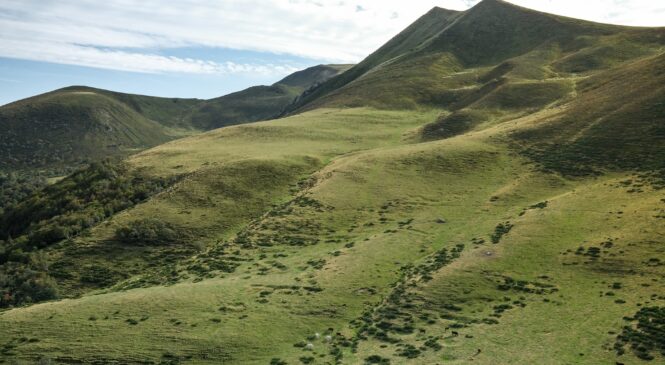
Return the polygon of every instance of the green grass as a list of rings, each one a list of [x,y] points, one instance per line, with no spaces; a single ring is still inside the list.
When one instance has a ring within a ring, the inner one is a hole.
[[[307,112],[276,120],[228,127],[162,144],[127,158],[127,166],[149,179],[181,178],[169,188],[76,236],[47,248],[31,259],[46,266],[57,281],[62,299],[0,312],[0,362],[34,362],[44,357],[56,363],[102,363],[357,364],[388,361],[392,364],[646,363],[641,358],[653,356],[653,363],[662,361],[662,342],[652,334],[658,331],[634,324],[665,308],[665,254],[662,248],[664,206],[660,174],[663,148],[661,134],[662,58],[657,29],[636,29],[601,25],[536,13],[497,1],[487,1],[464,14],[434,10],[362,65],[312,90],[302,105]],[[625,31],[640,50],[585,69],[583,76],[560,68],[562,59],[620,40]],[[187,233],[155,244],[124,239],[118,231],[150,225]],[[485,33],[498,28],[501,40]]]
[[[61,362],[68,359],[137,362],[174,356],[188,363],[218,362],[267,364],[274,357],[297,363],[299,357],[312,356],[318,361],[332,361],[331,348],[340,347],[344,363],[355,363],[376,354],[401,364],[398,347],[371,338],[359,340],[355,354],[341,339],[354,339],[357,320],[367,309],[379,308],[401,276],[400,268],[410,263],[418,265],[440,249],[465,244],[460,258],[433,272],[431,281],[407,277],[407,291],[419,305],[401,309],[414,315],[414,334],[390,335],[418,348],[431,336],[440,337],[441,350],[426,349],[410,362],[427,364],[443,360],[464,362],[481,348],[473,362],[526,362],[549,358],[583,364],[616,360],[609,331],[621,331],[624,316],[630,316],[654,293],[662,292],[662,282],[649,282],[663,273],[660,267],[643,267],[647,258],[663,256],[651,242],[660,235],[653,220],[659,204],[659,192],[628,193],[621,175],[576,183],[537,171],[488,135],[506,135],[495,130],[427,143],[403,144],[402,137],[436,113],[384,112],[368,109],[321,110],[283,120],[229,128],[173,142],[131,158],[133,166],[151,166],[154,174],[165,176],[198,170],[174,190],[113,218],[80,240],[72,251],[79,267],[103,259],[83,254],[98,245],[109,247],[113,227],[138,218],[158,215],[163,221],[187,223],[210,248],[168,267],[177,271],[177,285],[162,286],[149,283],[160,278],[135,255],[155,255],[143,247],[113,254],[119,266],[142,273],[118,287],[129,287],[143,276],[150,287],[91,295],[4,312],[1,317],[4,338],[38,337],[38,342],[19,342],[12,351],[20,360],[47,356]],[[468,323],[454,339],[445,327],[460,321],[440,319],[444,302],[459,307],[464,318],[487,318],[506,295],[527,305],[506,310],[495,325]],[[502,277],[552,284],[560,291],[545,295],[497,290]],[[602,243],[612,237],[616,245],[596,263],[582,264],[587,258],[564,252]],[[597,293],[618,280],[625,289],[613,291],[628,303],[622,304]],[[515,226],[495,245],[489,239],[498,224],[509,221]],[[233,273],[210,268],[217,263],[235,257],[240,259]],[[292,345],[302,342],[315,344],[312,352]],[[613,269],[617,266],[644,270],[633,274]],[[333,343],[323,342],[329,327],[333,329]],[[547,199],[544,209],[526,209]],[[89,338],[84,346],[73,341],[82,336]],[[418,318],[427,312],[434,325]],[[253,204],[252,194],[267,194]],[[243,227],[242,241],[232,233]],[[472,238],[484,238],[485,244],[473,244]],[[640,293],[633,300],[622,292]],[[606,255],[624,250],[616,259]],[[619,360],[632,364],[629,354]],[[318,331],[320,339],[307,340]],[[187,268],[198,263],[199,272]],[[294,194],[310,200],[293,200]],[[292,129],[305,123],[308,128]]]

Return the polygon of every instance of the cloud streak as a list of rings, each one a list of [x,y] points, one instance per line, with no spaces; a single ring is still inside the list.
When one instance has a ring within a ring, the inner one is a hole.
[[[201,74],[231,74],[242,73],[267,75],[276,74],[287,74],[297,71],[298,67],[288,65],[236,63],[231,61],[221,62],[208,61],[197,59],[124,51],[71,44],[59,44],[24,41],[6,41],[6,47],[1,54],[5,57],[39,61],[50,60],[57,63],[123,71],[149,73],[164,73],[171,72]]]
[[[202,0],[183,0],[175,2],[160,0],[133,1],[129,0],[60,0],[56,2],[33,0],[5,0],[0,3],[0,57],[34,60],[118,70],[150,73],[171,72],[205,74],[259,73],[264,74],[285,74],[297,68],[287,63],[197,59],[172,56],[172,50],[185,47],[205,49],[224,48],[296,56],[324,62],[357,62],[435,5],[463,11],[478,0],[420,0],[408,2],[393,0],[228,0],[224,1]],[[656,25],[664,19],[665,11],[651,0],[591,0],[583,2],[568,0],[512,0],[517,4],[542,10],[592,20],[635,25]]]

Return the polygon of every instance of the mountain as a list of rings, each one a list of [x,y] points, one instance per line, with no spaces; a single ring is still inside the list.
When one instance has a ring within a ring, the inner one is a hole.
[[[345,73],[328,81],[308,96],[290,107],[289,112],[309,110],[329,106],[358,106],[367,105],[388,109],[399,107],[415,108],[420,105],[450,109],[460,99],[472,94],[477,97],[489,91],[495,78],[511,76],[516,79],[541,80],[606,69],[618,63],[655,53],[663,43],[661,29],[635,28],[600,24],[537,12],[499,0],[483,1],[468,11],[461,13],[435,8],[366,59]],[[502,66],[490,73],[491,66]]]
[[[349,66],[339,65],[321,65],[297,72],[271,86],[257,86],[232,94],[209,100],[169,98],[162,98],[121,93],[81,86],[68,87],[19,101],[0,107],[0,125],[4,131],[0,135],[0,151],[5,157],[0,162],[0,170],[14,169],[51,168],[74,166],[112,156],[124,156],[184,136],[224,126],[272,118],[306,89],[344,71]]]
[[[341,88],[364,75],[373,69],[378,68],[385,63],[414,50],[426,41],[438,33],[463,13],[459,12],[435,7],[411,25],[357,65],[353,66],[346,72],[338,77],[333,78],[313,90],[305,96],[301,98],[287,108],[287,112],[293,111],[337,89]]]
[[[637,28],[598,24],[536,12],[497,0],[486,0],[462,13],[435,8],[357,66],[305,91],[280,119],[224,127],[161,144],[118,162],[98,162],[11,204],[0,215],[0,314],[0,352],[6,362],[100,363],[285,364],[659,364],[665,357],[665,296],[664,207],[665,28]]]

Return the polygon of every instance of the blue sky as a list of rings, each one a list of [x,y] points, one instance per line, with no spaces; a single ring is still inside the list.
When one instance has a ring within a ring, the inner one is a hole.
[[[270,84],[299,69],[322,63],[356,63],[434,6],[465,11],[479,0],[175,0],[1,0],[0,5],[0,104],[70,85],[84,85],[126,92],[160,96],[211,98],[258,84]],[[607,23],[650,26],[665,26],[665,2],[649,0],[509,0],[516,4],[548,12]]]

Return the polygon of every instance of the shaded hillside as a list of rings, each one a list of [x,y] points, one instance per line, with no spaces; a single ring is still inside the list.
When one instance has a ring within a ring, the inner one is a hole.
[[[513,138],[528,147],[527,154],[543,164],[545,168],[576,175],[594,172],[598,173],[598,169],[624,170],[628,169],[651,170],[662,170],[665,179],[665,67],[665,52],[657,56],[639,60],[595,75],[580,82],[578,86],[578,96],[553,116],[542,118],[530,128],[515,133]]]
[[[88,91],[106,95],[125,104],[138,113],[147,118],[157,122],[166,127],[172,128],[191,129],[192,127],[186,117],[191,113],[192,109],[201,104],[204,100],[198,99],[168,98],[123,93],[81,86],[73,86],[61,89],[59,91],[74,91],[84,92]]]
[[[106,157],[124,155],[162,143],[175,137],[164,126],[140,113],[129,105],[104,92],[91,89],[70,88],[41,95],[0,107],[0,124],[2,128],[0,135],[0,146],[3,158],[0,162],[1,169],[20,168],[54,167],[80,164]]]

